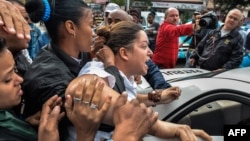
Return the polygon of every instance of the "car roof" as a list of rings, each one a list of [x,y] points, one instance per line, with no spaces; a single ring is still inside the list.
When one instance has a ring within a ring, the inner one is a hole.
[[[223,71],[213,72],[206,70],[195,68],[181,68],[171,69],[161,70],[162,73],[166,81],[173,82],[187,80],[193,79],[208,78],[212,78],[210,77],[221,79],[229,79],[233,80],[242,81],[249,83],[250,83],[250,79],[247,77],[245,76],[250,76],[250,67],[246,67],[244,68],[239,68],[228,70]]]
[[[235,80],[242,81],[250,83],[250,78],[247,76],[250,76],[250,67],[246,67],[244,68],[240,68],[234,69],[220,73],[214,76],[216,78],[231,79]]]
[[[205,74],[210,72],[210,71],[198,68],[174,68],[172,69],[161,69],[160,71],[162,72],[163,76],[166,81],[171,81],[180,79],[184,78],[188,78],[194,76],[198,76],[196,75],[200,76],[200,74]]]

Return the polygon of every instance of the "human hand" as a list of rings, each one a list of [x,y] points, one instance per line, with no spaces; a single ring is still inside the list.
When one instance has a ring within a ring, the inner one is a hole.
[[[17,37],[15,34],[10,34],[8,31],[7,33],[5,29],[0,27],[0,37],[6,39],[8,43],[9,41],[10,43],[10,38],[11,40],[11,41],[15,41],[15,42],[19,43],[18,46],[18,48],[13,48],[16,46],[10,46],[10,48],[8,49],[12,50],[16,50],[14,51],[28,48],[29,44],[29,41],[31,40],[24,38],[22,39]]]
[[[62,99],[56,95],[47,100],[46,102],[43,106],[41,114],[41,118],[39,127],[38,136],[38,140],[41,141],[49,140],[52,141],[59,141],[58,123],[62,118],[64,116],[64,112],[60,113],[60,107],[62,104]]]
[[[148,35],[153,34],[154,29],[150,28],[146,29],[145,31]]]
[[[158,113],[154,113],[152,109],[151,108],[147,108],[145,104],[137,102],[139,101],[135,99],[134,99],[127,103],[127,94],[121,94],[123,95],[119,96],[114,106],[113,116],[113,120],[115,127],[114,133],[112,138],[115,140],[123,140],[138,141],[142,139],[149,131],[150,130],[152,125],[156,122],[158,117]]]
[[[141,84],[142,82],[141,75],[136,75],[135,74],[134,79],[137,84]]]
[[[176,132],[175,131],[175,136],[180,137],[181,140],[184,141],[188,140],[191,141],[198,141],[198,138],[196,137],[201,137],[203,139],[207,141],[212,141],[212,137],[208,135],[205,131],[197,129],[191,129],[189,126],[185,125],[176,125],[178,126]]]
[[[96,54],[96,56],[98,59],[99,60],[103,62],[104,64],[104,66],[105,68],[109,66],[114,66],[115,64],[115,58],[114,54],[110,48],[106,46],[105,46],[99,50]]]
[[[25,119],[25,121],[32,125],[33,126],[38,126],[40,122],[41,115],[41,111],[39,111],[33,115],[30,116]]]
[[[101,96],[104,87],[104,83],[102,82],[98,82],[96,78],[92,79],[89,83],[88,81],[84,79],[77,85],[75,89],[66,95],[65,109],[66,109],[67,116],[72,123],[76,129],[77,135],[77,139],[88,140],[93,140],[101,122],[109,107],[111,102],[111,97],[108,97],[102,107],[100,106]]]
[[[179,47],[182,47],[183,45],[183,43],[179,44]]]
[[[195,59],[191,58],[190,57],[189,62],[190,66],[194,66],[195,63]]]
[[[150,34],[153,34],[153,31],[155,30],[152,29],[148,30],[149,35]]]
[[[174,100],[178,99],[181,93],[181,89],[178,87],[169,87],[171,88],[164,89],[161,94],[161,99],[159,103],[162,104],[167,104],[173,101]]]
[[[101,36],[97,36],[94,41],[94,43],[91,49],[92,54],[95,56],[98,51],[102,48],[103,48],[104,44],[106,41],[106,39],[105,38]]]
[[[26,39],[30,40],[31,39],[30,34],[30,30],[31,30],[27,22],[23,17],[20,12],[14,5],[9,2],[4,0],[0,0],[0,28],[2,28],[7,32],[11,34],[16,34],[17,37],[21,39]]]
[[[199,24],[200,20],[202,16],[200,15],[196,15],[195,18],[195,30],[199,30],[201,28]]]

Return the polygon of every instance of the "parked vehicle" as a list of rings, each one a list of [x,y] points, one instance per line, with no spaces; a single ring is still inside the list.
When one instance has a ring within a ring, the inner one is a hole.
[[[195,68],[175,69],[165,69],[161,71],[165,79],[173,86],[179,86],[182,91],[181,95],[178,100],[176,100],[169,104],[163,105],[159,105],[152,108],[159,113],[159,119],[166,121],[177,123],[186,124],[191,126],[191,128],[195,128],[202,129],[214,137],[214,141],[219,141],[223,140],[223,131],[224,125],[234,125],[238,124],[242,120],[250,118],[250,95],[249,91],[250,85],[250,80],[248,76],[250,75],[250,66],[245,68],[240,68],[219,72],[211,72],[204,70]],[[149,137],[150,141],[160,141],[160,139]],[[146,90],[148,91],[153,90],[148,87]],[[141,85],[146,86],[145,81]],[[180,77],[174,77],[175,75]]]

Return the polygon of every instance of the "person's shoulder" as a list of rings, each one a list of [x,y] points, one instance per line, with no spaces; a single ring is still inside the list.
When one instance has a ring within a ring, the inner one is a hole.
[[[64,69],[63,66],[64,66],[63,63],[51,49],[50,46],[50,44],[47,45],[41,49],[39,53],[33,61],[33,62],[30,67],[31,72],[33,70],[40,70],[40,71],[44,70],[48,71],[48,72],[58,68],[59,65],[60,67],[60,69]]]

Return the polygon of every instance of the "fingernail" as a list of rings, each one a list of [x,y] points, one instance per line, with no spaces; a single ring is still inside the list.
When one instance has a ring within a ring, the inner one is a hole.
[[[3,25],[4,24],[2,20],[0,20],[0,24]]]
[[[8,28],[9,32],[15,33],[16,32],[14,28]]]
[[[53,109],[53,111],[58,112],[60,112],[60,106],[56,105]]]
[[[26,34],[25,36],[27,39],[31,39],[31,38],[30,34]]]
[[[18,38],[23,39],[24,39],[24,35],[20,33],[18,33],[17,36]]]

